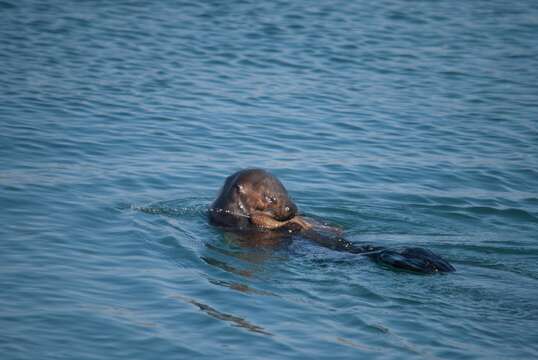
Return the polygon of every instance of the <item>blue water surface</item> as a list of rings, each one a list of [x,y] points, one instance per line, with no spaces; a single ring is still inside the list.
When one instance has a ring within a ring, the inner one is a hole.
[[[536,359],[538,355],[538,1],[268,1],[1,1],[0,6],[0,349],[1,359],[310,359]],[[387,246],[423,246],[440,254],[457,267],[455,274],[424,276],[382,268],[364,257],[331,251],[299,238],[277,247],[246,247],[206,223],[206,208],[227,176],[243,167],[266,167],[281,179],[304,214],[343,228],[349,241]]]

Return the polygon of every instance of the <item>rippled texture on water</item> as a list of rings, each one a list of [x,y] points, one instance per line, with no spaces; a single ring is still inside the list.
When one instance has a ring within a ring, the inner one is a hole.
[[[147,2],[125,1],[4,1],[0,1],[0,259],[0,351],[2,359],[48,359],[307,358],[416,359],[537,358],[538,235],[538,4],[534,1],[279,1]],[[205,209],[228,174],[248,166],[268,168],[281,179],[305,214],[344,227],[348,240],[391,246],[414,245],[430,248],[453,262],[458,272],[449,275],[421,276],[382,268],[361,257],[332,252],[299,239],[276,248],[245,248],[207,223]]]

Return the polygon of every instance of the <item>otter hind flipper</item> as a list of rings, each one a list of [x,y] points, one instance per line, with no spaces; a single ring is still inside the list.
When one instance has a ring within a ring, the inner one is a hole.
[[[426,249],[415,247],[411,247],[398,251],[389,249],[385,249],[374,254],[370,255],[376,262],[394,267],[395,268],[416,272],[425,273],[452,272],[456,269],[447,261],[438,255]]]

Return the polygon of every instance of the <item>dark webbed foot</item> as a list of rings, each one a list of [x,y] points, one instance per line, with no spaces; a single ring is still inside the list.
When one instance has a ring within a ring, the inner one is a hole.
[[[388,249],[380,251],[370,256],[376,261],[383,264],[389,265],[396,268],[412,271],[424,273],[449,272],[455,271],[455,269],[452,265],[442,258],[429,250],[421,248],[411,247],[413,248],[404,248],[403,250],[397,251]]]

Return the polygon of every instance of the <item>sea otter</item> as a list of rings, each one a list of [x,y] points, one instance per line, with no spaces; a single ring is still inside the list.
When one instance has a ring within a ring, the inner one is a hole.
[[[243,233],[248,233],[252,239],[280,238],[298,235],[313,241],[319,245],[339,251],[343,251],[367,256],[378,263],[402,269],[424,273],[445,272],[455,271],[454,267],[441,257],[426,249],[413,247],[394,250],[372,245],[356,245],[341,237],[338,230],[330,231],[320,231],[320,226],[314,221],[298,215],[298,208],[290,198],[283,184],[273,175],[262,169],[247,169],[236,172],[227,178],[217,198],[209,207],[209,222],[228,231]]]

